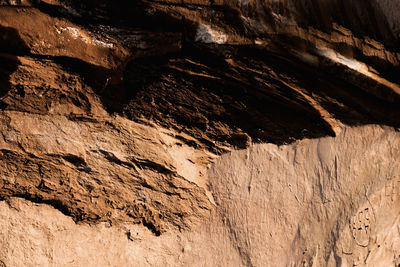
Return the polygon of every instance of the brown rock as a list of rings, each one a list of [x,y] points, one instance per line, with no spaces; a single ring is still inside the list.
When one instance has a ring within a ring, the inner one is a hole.
[[[0,1],[0,245],[0,266],[390,266],[399,264],[398,197],[400,102],[398,14],[396,3],[387,1],[229,1],[71,1]]]

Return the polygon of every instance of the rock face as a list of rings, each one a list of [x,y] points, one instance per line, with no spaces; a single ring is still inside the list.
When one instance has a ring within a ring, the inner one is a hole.
[[[315,140],[305,140],[289,146],[279,146],[268,144],[252,146],[246,150],[235,151],[218,159],[209,171],[210,183],[223,223],[230,229],[233,240],[246,264],[252,266],[263,266],[266,262],[271,266],[302,266],[352,266],[365,264],[369,266],[390,266],[399,263],[398,252],[400,248],[398,229],[399,208],[398,173],[400,167],[395,156],[399,151],[399,134],[389,129],[375,126],[368,126],[359,128],[345,128],[336,138],[323,138]]]
[[[387,127],[365,126],[354,128],[344,128],[337,137],[303,140],[290,145],[256,144],[245,150],[233,151],[220,157],[208,170],[209,188],[214,198],[214,207],[210,208],[212,215],[203,220],[201,224],[190,224],[190,230],[179,230],[173,227],[159,236],[143,226],[126,222],[117,224],[103,223],[92,225],[74,223],[70,217],[45,204],[36,204],[13,196],[0,204],[0,239],[3,249],[1,255],[3,262],[11,266],[119,266],[123,265],[140,266],[180,265],[185,266],[352,266],[356,265],[377,266],[391,266],[399,264],[400,241],[398,232],[400,205],[399,176],[400,166],[397,159],[400,153],[400,134]]]
[[[310,0],[250,1],[209,0],[109,1],[0,1],[0,235],[0,266],[356,266],[397,266],[400,262],[400,249],[398,224],[400,184],[398,158],[400,151],[398,128],[400,124],[399,35],[399,1],[314,1]]]

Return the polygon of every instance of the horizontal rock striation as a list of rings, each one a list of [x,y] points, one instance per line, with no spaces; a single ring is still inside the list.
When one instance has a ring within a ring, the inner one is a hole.
[[[76,1],[72,0],[0,1],[0,223],[2,227],[0,242],[5,249],[0,254],[0,266],[62,265],[77,266],[123,265],[130,261],[132,266],[164,265],[201,266],[263,266],[266,261],[273,266],[379,264],[398,264],[396,175],[400,119],[399,38],[398,1],[322,1],[302,0],[258,1],[204,0]],[[60,253],[70,245],[75,249],[63,258]],[[99,240],[103,236],[104,242],[98,245],[84,240]],[[67,238],[58,233],[67,228]],[[92,251],[84,256],[81,250]]]

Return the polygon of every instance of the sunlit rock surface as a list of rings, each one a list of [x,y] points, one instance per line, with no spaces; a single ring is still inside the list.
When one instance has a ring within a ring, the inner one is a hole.
[[[398,196],[400,191],[398,171],[400,111],[399,48],[399,1],[314,1],[308,0],[264,1],[194,0],[122,1],[0,0],[0,211],[1,237],[0,266],[395,266],[399,264]]]

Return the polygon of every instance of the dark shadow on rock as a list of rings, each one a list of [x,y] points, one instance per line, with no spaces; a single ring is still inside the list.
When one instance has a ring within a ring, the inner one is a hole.
[[[61,5],[55,5],[43,2],[43,1],[35,5],[40,11],[53,17],[64,18],[82,26],[90,28],[99,24],[107,26],[122,28],[140,28],[146,30],[162,32],[181,31],[181,22],[180,18],[175,18],[168,14],[164,11],[152,8],[150,2],[139,0],[132,1],[120,0],[104,0],[96,1],[86,0],[84,1],[65,1],[67,8]]]
[[[335,118],[348,125],[383,124],[396,127],[400,126],[400,109],[397,104],[380,99],[352,82],[351,79],[341,78],[330,73],[301,63],[290,57],[286,58],[251,46],[232,46],[189,44],[188,42],[182,55],[143,58],[132,60],[126,67],[120,87],[111,86],[105,89],[101,96],[111,112],[116,112],[124,115],[133,120],[139,120],[143,117],[157,122],[163,126],[185,132],[195,137],[211,149],[215,148],[214,142],[228,143],[239,148],[246,147],[250,137],[253,142],[268,142],[282,144],[305,138],[316,138],[334,134],[332,127],[322,118],[320,113],[304,96],[287,84],[292,85],[316,101]]]
[[[258,74],[254,66],[245,64],[243,68],[227,63],[227,59],[237,60],[239,47],[205,46],[186,46],[185,56],[143,58],[134,60],[128,64],[125,70],[123,87],[119,87],[119,91],[114,87],[109,87],[102,96],[104,104],[114,99],[114,105],[108,104],[109,110],[123,114],[133,120],[138,120],[142,117],[155,121],[167,128],[174,128],[192,135],[212,149],[215,142],[228,143],[240,148],[246,147],[250,138],[255,142],[270,142],[281,144],[308,137],[313,138],[334,134],[329,124],[321,118],[318,112],[298,93],[289,88],[283,83],[272,77],[270,73]]]
[[[150,4],[140,1],[129,4],[122,2],[115,3],[105,0],[103,8],[94,11],[88,7],[98,6],[97,2],[90,1],[72,2],[74,8],[86,15],[87,10],[92,10],[94,15],[75,18],[77,23],[88,25],[95,22],[98,18],[112,25],[134,27],[143,30],[155,31],[182,32],[182,54],[150,55],[139,58],[133,58],[126,66],[115,73],[85,63],[60,58],[59,64],[82,76],[100,97],[109,112],[122,114],[133,120],[144,118],[151,119],[164,126],[187,132],[213,148],[213,141],[227,142],[238,147],[245,147],[249,137],[255,142],[271,142],[281,144],[304,138],[315,138],[328,135],[334,135],[332,128],[321,116],[317,110],[299,93],[288,87],[283,76],[287,76],[312,97],[317,97],[319,104],[336,118],[349,125],[357,125],[371,123],[383,123],[397,127],[398,121],[392,116],[384,116],[386,108],[393,114],[398,114],[397,107],[379,99],[359,87],[344,79],[337,79],[321,70],[311,68],[292,59],[288,59],[249,47],[211,45],[199,45],[192,42],[198,25],[186,17],[182,26],[182,21],[160,10],[152,9],[154,13],[147,13]],[[385,41],[390,45],[394,44],[380,10],[368,3],[362,5],[333,0],[325,3],[318,3],[312,0],[308,8],[299,13],[305,15],[298,20],[303,27],[318,25],[322,31],[331,32],[332,22],[336,22],[354,31],[356,35],[366,36]],[[237,33],[244,35],[254,35],[242,22],[240,10],[227,6],[213,6],[215,10],[223,15],[220,19],[227,25],[232,26]],[[281,13],[288,12],[282,4],[263,9],[263,18],[274,28],[274,19],[271,12],[278,8]],[[54,17],[66,12],[57,7],[42,4],[38,8]],[[359,21],[361,13],[377,21]],[[353,20],[349,20],[348,12],[355,11],[358,16]],[[342,6],[346,8],[344,15],[333,12]],[[253,17],[262,13],[248,10],[248,15]],[[299,10],[305,7],[304,3],[297,2]],[[382,63],[382,70],[387,70],[386,65]],[[331,10],[323,8],[331,5]],[[231,60],[234,64],[229,64],[226,60]],[[371,23],[375,24],[371,32]]]
[[[0,26],[0,109],[5,109],[7,105],[3,100],[6,95],[12,88],[10,81],[10,76],[17,68],[20,63],[17,56],[26,54],[30,50],[21,38],[16,30],[8,27]]]
[[[385,14],[379,5],[373,0],[362,1],[334,0],[321,1],[315,0],[288,0],[298,11],[295,16],[295,19],[299,25],[305,28],[310,27],[316,28],[328,33],[332,31],[332,22],[336,23],[352,31],[355,36],[362,39],[368,37],[384,44],[389,49],[395,51],[399,51],[399,40],[392,32]]]
[[[5,109],[6,105],[3,101],[3,99],[11,89],[12,86],[10,82],[10,76],[17,68],[19,64],[17,57],[7,54],[0,54],[0,63],[1,61],[0,68],[0,109]]]
[[[16,30],[6,29],[16,36],[12,47],[2,44],[12,54],[26,54],[37,59],[50,59],[71,73],[76,73],[99,95],[102,102],[110,113],[118,113],[132,120],[148,119],[157,122],[165,127],[183,131],[195,137],[211,149],[215,148],[214,142],[228,143],[237,147],[245,147],[251,138],[253,142],[268,142],[282,144],[305,138],[316,138],[334,134],[332,127],[321,116],[317,109],[299,92],[288,86],[293,84],[314,99],[334,117],[348,125],[359,125],[372,123],[385,124],[398,127],[399,108],[376,97],[345,79],[339,79],[319,69],[309,67],[292,59],[248,46],[201,45],[192,41],[194,36],[188,36],[180,20],[160,11],[155,11],[155,15],[138,13],[148,6],[139,0],[136,5],[128,5],[120,20],[129,25],[154,31],[181,31],[183,36],[182,41],[183,50],[181,54],[150,55],[133,59],[119,70],[109,70],[77,59],[29,54],[25,45],[18,38]],[[222,18],[233,24],[244,34],[246,29],[238,25],[240,13],[233,13]],[[43,10],[55,16],[59,15],[53,6],[40,5]],[[17,65],[15,62],[14,67],[7,67],[2,81],[6,81]],[[139,15],[130,22],[125,20],[132,10]],[[108,19],[112,21],[117,12],[110,9]],[[188,19],[186,25],[191,25],[192,34],[196,29],[196,25]],[[79,8],[96,4],[86,1]],[[221,10],[229,11],[229,7],[220,7]],[[118,10],[125,6],[116,5]],[[272,10],[265,10],[266,14]]]
[[[258,58],[259,60],[268,61],[268,66],[292,80],[296,85],[313,98],[326,110],[335,118],[345,124],[353,126],[369,124],[381,124],[396,127],[400,127],[400,96],[392,92],[393,97],[387,96],[393,100],[389,102],[383,98],[378,97],[379,93],[388,94],[390,89],[368,78],[354,75],[357,73],[351,73],[343,67],[336,66],[321,68],[312,67],[302,63],[294,58],[289,58],[269,56],[261,51],[253,50],[258,52],[252,53],[246,52],[246,57],[251,58]]]
[[[52,56],[30,55],[35,58],[46,59],[51,59],[55,63],[64,69],[67,73],[71,74],[75,74],[82,78],[83,82],[88,85],[96,91],[101,92],[103,88],[107,86],[107,80],[114,75],[114,70],[108,69],[101,66],[95,65],[76,58],[74,58],[63,56]]]

